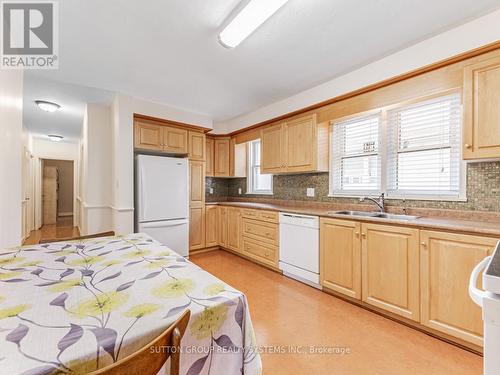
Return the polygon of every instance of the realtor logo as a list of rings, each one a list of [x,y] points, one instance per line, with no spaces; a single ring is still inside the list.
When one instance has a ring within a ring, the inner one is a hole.
[[[1,6],[2,33],[1,42],[1,54],[0,67],[4,69],[58,69],[58,3],[51,1],[13,1],[2,1]]]

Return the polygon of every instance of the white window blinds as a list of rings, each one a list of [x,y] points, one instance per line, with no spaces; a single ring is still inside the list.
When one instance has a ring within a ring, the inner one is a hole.
[[[257,139],[248,143],[248,155],[247,192],[249,194],[272,194],[272,175],[268,174],[261,174],[260,171],[261,147],[260,139]]]
[[[360,117],[338,122],[333,124],[333,155],[332,159],[333,169],[333,194],[360,194],[368,191],[375,193],[380,191],[380,167],[379,140],[380,114]]]
[[[391,197],[429,197],[445,199],[456,199],[460,197],[460,180],[461,164],[460,145],[461,109],[460,96],[458,93],[425,101],[412,105],[395,109],[388,112],[387,181],[387,194]]]

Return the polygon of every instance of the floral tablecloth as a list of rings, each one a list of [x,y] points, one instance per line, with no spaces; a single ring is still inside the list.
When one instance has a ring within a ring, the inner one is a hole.
[[[158,335],[187,309],[191,309],[191,318],[182,341],[181,374],[193,375],[204,374],[222,375],[245,374],[255,375],[261,373],[261,358],[255,350],[255,339],[246,299],[244,295],[143,233],[126,236],[109,237],[78,242],[56,243],[15,248],[0,252],[0,374],[51,374],[56,373],[83,374],[112,363],[145,345]]]

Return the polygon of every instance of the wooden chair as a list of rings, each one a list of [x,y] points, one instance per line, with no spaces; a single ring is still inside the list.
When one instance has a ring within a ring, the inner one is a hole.
[[[90,375],[157,375],[158,373],[169,357],[171,358],[170,369],[170,375],[179,375],[180,369],[180,342],[185,332],[190,316],[190,310],[186,310],[181,316],[158,337],[142,348],[126,357],[106,367],[90,373]]]
[[[47,243],[58,242],[71,241],[89,239],[103,237],[114,236],[116,232],[112,231],[107,231],[109,232],[103,232],[84,236],[76,237],[57,238],[45,239],[40,239],[39,244],[43,244]]]

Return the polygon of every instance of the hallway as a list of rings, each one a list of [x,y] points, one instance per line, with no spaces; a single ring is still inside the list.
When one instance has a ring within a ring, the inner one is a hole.
[[[38,244],[41,240],[50,239],[62,239],[70,237],[78,237],[80,234],[78,228],[73,225],[73,216],[69,216],[65,217],[57,217],[57,224],[53,224],[43,225],[40,230],[35,230],[31,232],[29,237],[23,242],[23,245],[27,245]]]

